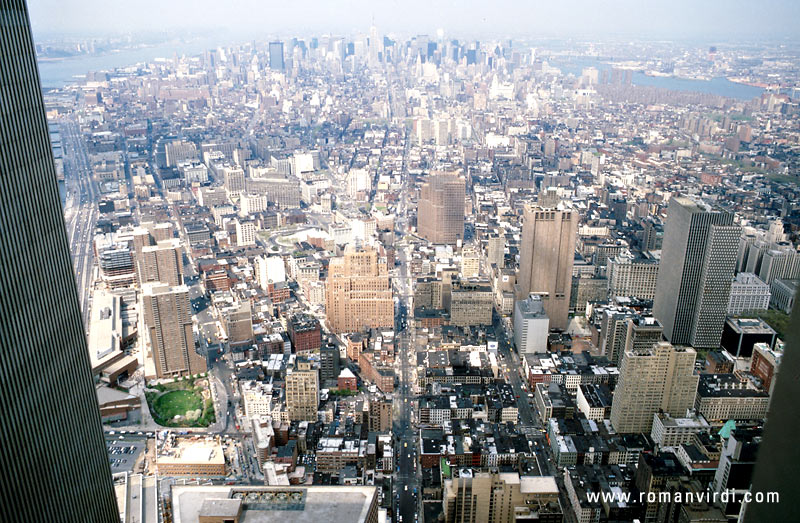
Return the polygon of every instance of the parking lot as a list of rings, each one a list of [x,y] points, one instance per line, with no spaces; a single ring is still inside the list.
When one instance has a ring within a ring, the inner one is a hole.
[[[106,444],[112,473],[132,471],[139,457],[144,450],[146,442],[144,439],[134,440],[125,438],[121,439],[107,439]]]

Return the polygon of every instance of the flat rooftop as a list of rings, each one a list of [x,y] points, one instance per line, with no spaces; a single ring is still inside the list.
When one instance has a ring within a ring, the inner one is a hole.
[[[91,311],[88,346],[92,369],[94,373],[98,373],[106,366],[113,362],[122,355],[121,341],[122,337],[121,298],[103,290],[97,290],[92,295],[93,305]]]
[[[177,439],[175,445],[168,449],[161,448],[156,460],[159,465],[164,464],[224,464],[225,461],[222,447],[218,442],[204,439],[200,440],[186,439]]]
[[[198,521],[205,500],[243,498],[242,523],[273,523],[289,521],[296,522],[354,523],[366,520],[373,500],[377,495],[377,488],[368,486],[320,486],[298,487],[268,486],[247,487],[241,486],[172,486],[173,504],[173,523],[186,523]],[[279,497],[298,493],[302,501],[294,504],[280,503]],[[262,498],[251,503],[248,498]],[[269,502],[265,498],[273,498],[279,501]]]

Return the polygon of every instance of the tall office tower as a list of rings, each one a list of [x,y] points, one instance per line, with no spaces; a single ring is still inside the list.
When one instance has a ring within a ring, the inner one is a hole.
[[[660,250],[663,245],[663,241],[664,229],[662,224],[652,217],[648,217],[644,220],[643,229],[641,250],[644,252],[649,251]]]
[[[432,172],[421,188],[418,206],[418,229],[419,235],[434,244],[455,244],[464,237],[465,179],[457,173]]]
[[[559,206],[558,208],[545,208],[527,205],[525,209],[520,254],[520,264],[517,288],[517,299],[525,299],[531,294],[538,294],[542,296],[545,311],[550,319],[550,328],[563,329],[567,328],[578,216],[576,211]]]
[[[505,268],[505,238],[504,234],[493,234],[488,238],[487,255],[487,261],[490,268],[493,263],[500,269]]]
[[[290,421],[317,421],[317,416],[319,387],[318,386],[318,375],[316,370],[312,369],[310,362],[302,358],[297,358],[294,369],[286,375],[285,385],[286,401]]]
[[[142,288],[142,300],[145,324],[149,335],[156,372],[158,378],[190,375],[206,371],[206,363],[204,358],[196,352],[190,310],[189,289],[186,285],[172,286],[161,283],[147,283]]]
[[[183,284],[183,254],[180,239],[162,240],[153,246],[142,246],[137,265],[139,282],[142,286],[147,283],[158,282],[172,286],[178,286]]]
[[[717,495],[728,492],[729,498],[716,504],[730,521],[765,521],[761,519],[751,518],[742,515],[751,515],[750,510],[744,511],[745,508],[749,509],[758,503],[743,507],[743,498],[746,492],[752,491],[759,492],[751,487],[753,480],[753,475],[759,453],[766,453],[766,447],[762,448],[763,436],[763,428],[759,427],[752,428],[738,427],[730,431],[727,439],[722,441],[721,454],[715,475],[709,487]],[[783,512],[784,516],[790,512]]]
[[[730,290],[736,264],[741,228],[733,223],[733,214],[714,210],[702,201],[683,197],[675,197],[670,200],[657,281],[653,315],[663,323],[665,336],[672,344],[683,345],[688,344],[698,348],[715,348],[719,346],[728,305]]]
[[[657,343],[663,340],[663,327],[658,320],[653,317],[647,316],[636,316],[627,320],[627,327],[624,345],[624,352],[629,352],[640,353],[648,351]]]
[[[277,41],[269,42],[269,65],[270,69],[283,71],[285,67],[284,60],[284,46],[283,42]]]
[[[383,39],[379,38],[377,28],[373,25],[370,29],[370,33],[368,45],[369,55],[369,65],[374,66],[378,64],[380,60],[380,56],[382,53]]]
[[[800,278],[800,253],[795,250],[790,246],[781,246],[778,248],[765,250],[761,258],[758,275],[761,280],[770,285],[776,279],[796,279]]]
[[[553,477],[539,477],[521,476],[516,472],[500,473],[496,470],[487,472],[464,469],[452,469],[452,478],[443,480],[444,522],[449,523],[474,523],[490,521],[500,523],[534,520],[547,521],[563,521],[563,511],[558,498],[558,487]]]
[[[627,321],[636,314],[632,310],[625,308],[619,309],[617,308],[610,308],[604,311],[601,324],[599,343],[602,354],[606,356],[612,362],[618,365],[621,358],[624,353],[627,329]]]
[[[326,287],[326,313],[329,327],[333,333],[358,332],[367,327],[379,328],[394,326],[394,306],[391,281],[385,259],[380,259],[377,252],[373,247],[358,248],[352,245],[347,245],[344,256],[331,259]]]
[[[0,433],[0,484],[0,521],[78,521],[119,522],[119,517],[103,433],[62,211],[26,4],[21,0],[0,1],[0,87],[3,91],[0,130],[0,256],[3,268],[0,272]]]
[[[223,181],[224,187],[228,194],[240,194],[246,190],[246,183],[244,170],[238,167],[225,167],[223,170]]]
[[[784,225],[782,220],[779,218],[771,222],[770,223],[766,236],[766,239],[768,242],[773,244],[785,241],[786,235],[784,232]]]
[[[694,366],[696,355],[694,349],[686,347],[674,347],[670,343],[662,341],[641,352],[626,351],[621,361],[619,381],[613,395],[610,419],[613,427],[618,433],[650,433],[654,414],[660,410],[674,417],[682,417],[686,415],[686,410],[693,407],[698,385],[699,376],[694,374]]]
[[[743,227],[741,236],[739,242],[737,257],[736,272],[752,272],[757,274],[763,252],[767,249],[768,244],[765,239],[765,232],[751,227]]]

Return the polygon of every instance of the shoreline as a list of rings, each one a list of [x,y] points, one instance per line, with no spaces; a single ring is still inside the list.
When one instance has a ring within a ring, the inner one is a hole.
[[[728,81],[742,85],[746,85],[751,87],[755,87],[767,90],[776,89],[780,89],[782,85],[776,84],[769,84],[761,82],[752,81],[748,79],[739,77],[725,77]]]

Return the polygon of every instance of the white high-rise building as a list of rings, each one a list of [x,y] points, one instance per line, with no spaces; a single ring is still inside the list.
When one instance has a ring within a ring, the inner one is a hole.
[[[178,170],[183,176],[186,184],[190,185],[195,182],[204,183],[209,180],[208,169],[203,163],[197,162],[185,162],[178,165]]]
[[[480,274],[480,254],[478,249],[473,245],[469,245],[462,248],[461,267],[461,273],[463,278],[477,278]]]
[[[772,244],[781,242],[785,241],[786,236],[784,232],[784,225],[782,219],[777,219],[771,222],[767,234],[767,241]]]
[[[761,280],[754,273],[738,273],[732,283],[728,306],[728,315],[738,315],[745,311],[767,309],[769,305],[771,294],[769,285]]]
[[[239,213],[241,217],[246,217],[252,214],[265,211],[267,208],[267,196],[263,194],[243,194],[240,199],[239,203],[240,209]]]
[[[514,342],[519,354],[527,353],[546,352],[549,329],[549,319],[545,311],[541,296],[533,294],[524,300],[517,301],[515,305],[513,322],[514,330]]]
[[[368,197],[371,187],[371,177],[370,172],[366,169],[352,169],[347,174],[346,178],[347,194],[352,199],[363,199]]]
[[[237,220],[236,222],[237,246],[256,245],[256,236],[258,229],[254,221],[249,221]]]

